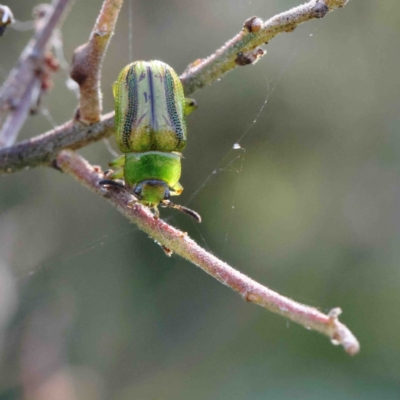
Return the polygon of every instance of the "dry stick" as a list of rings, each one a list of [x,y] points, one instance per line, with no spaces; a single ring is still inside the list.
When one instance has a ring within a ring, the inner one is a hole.
[[[44,65],[46,51],[54,30],[60,22],[62,16],[71,0],[59,0],[48,17],[42,29],[37,30],[35,35],[28,44],[21,55],[16,67],[10,73],[0,90],[0,113],[5,113],[10,112],[0,133],[0,148],[11,146],[15,141],[22,126],[29,113],[33,95],[39,92],[45,66]]]
[[[353,355],[359,351],[359,344],[357,340],[347,327],[338,321],[338,316],[341,311],[335,308],[327,316],[316,309],[296,302],[279,294],[256,282],[228,265],[202,248],[184,233],[159,219],[155,219],[148,208],[137,203],[132,205],[132,197],[125,192],[117,189],[105,189],[97,183],[103,178],[103,174],[99,169],[92,166],[83,158],[75,152],[68,150],[64,150],[57,156],[57,165],[64,171],[71,175],[83,185],[100,196],[104,197],[124,215],[163,247],[172,251],[196,265],[222,283],[239,293],[245,300],[262,306],[269,310],[304,326],[322,333],[329,337],[333,343],[342,345],[348,354]]]
[[[291,32],[300,24],[315,18],[322,18],[329,12],[346,5],[349,0],[313,0],[277,15],[265,22],[254,16],[246,21],[241,32],[229,41],[212,55],[203,60],[199,60],[189,66],[187,69],[180,77],[185,89],[185,94],[188,95],[220,78],[224,74],[233,69],[238,65],[246,65],[251,63],[258,59],[264,53],[257,53],[257,47],[267,43],[278,34],[284,32]]]
[[[335,344],[341,344],[350,355],[359,352],[359,345],[357,340],[345,326],[338,321],[339,309],[334,309],[327,315],[322,314],[318,310],[302,305],[284,297],[266,288],[230,267],[201,248],[184,234],[160,220],[156,220],[146,207],[137,204],[131,206],[126,194],[106,190],[98,185],[99,180],[103,178],[101,171],[92,167],[81,157],[70,151],[64,151],[59,154],[57,161],[61,168],[72,175],[83,184],[100,195],[106,195],[111,203],[122,213],[160,243],[163,247],[171,250],[199,266],[205,271],[223,283],[242,294],[245,299],[263,306],[268,309],[305,326],[325,334],[330,337]],[[211,82],[230,69],[234,67],[227,64],[227,68],[221,68],[219,74],[212,66],[214,65],[211,58],[202,63],[204,67],[198,65],[186,72],[184,80],[187,94]],[[251,50],[258,46],[255,42],[253,46],[241,46],[235,38],[231,41],[232,47],[241,50],[246,53],[236,54],[235,64],[245,64]],[[261,29],[262,24],[259,19],[253,18],[246,22],[244,30],[244,36],[253,35]],[[318,10],[307,19],[324,16],[330,8],[325,2],[311,1],[308,5],[313,4]],[[294,26],[287,25],[287,19],[283,30],[293,30],[295,25],[304,21],[298,18],[298,12],[302,6],[292,10],[294,16],[293,20]],[[63,132],[73,132],[77,125],[68,124],[57,132],[53,132],[54,141]],[[39,148],[44,141],[48,140],[50,135],[48,133],[43,140],[38,139],[37,144]],[[49,142],[50,152],[54,152],[53,141]],[[326,3],[337,6],[339,2],[331,1]],[[199,79],[192,79],[199,74]],[[9,152],[8,159],[13,155]],[[224,51],[218,51],[219,56]],[[203,70],[203,79],[200,77]]]
[[[77,82],[80,88],[80,93],[79,108],[76,115],[76,119],[86,124],[91,124],[100,120],[102,109],[102,102],[100,86],[100,78],[102,62],[109,43],[114,31],[119,13],[122,6],[123,0],[105,0],[88,42],[82,45],[75,50],[72,63],[71,74],[71,78]]]
[[[41,84],[39,79],[31,79],[28,83],[22,96],[18,104],[8,116],[3,125],[0,132],[0,148],[8,148],[13,144],[14,144],[21,129],[31,109],[33,100],[35,97],[36,99],[40,92],[40,86]]]
[[[195,90],[209,84],[228,70],[227,66],[232,69],[236,67],[236,62],[231,63],[232,56],[224,56],[224,54],[235,54],[242,53],[246,49],[257,47],[259,43],[270,39],[279,33],[293,30],[296,25],[314,18],[321,17],[327,12],[344,6],[347,2],[346,0],[330,0],[318,1],[312,0],[307,3],[280,14],[263,23],[260,19],[254,17],[246,21],[244,28],[240,33],[217,52],[196,66],[191,66],[180,76],[183,82],[185,94],[189,95]],[[89,129],[83,125],[78,125],[72,129],[70,122],[56,129],[28,141],[23,142],[9,149],[0,150],[0,173],[12,173],[27,167],[37,167],[54,158],[55,154],[64,148],[79,148],[94,140],[100,140],[110,135],[110,126],[113,126],[113,112],[102,117],[100,122],[93,124]],[[86,134],[91,137],[87,142],[83,139]],[[65,140],[58,141],[57,136],[62,135]],[[29,145],[35,144],[29,152]],[[91,134],[94,130],[96,134],[94,138]],[[221,68],[220,73],[217,68]]]
[[[114,131],[113,112],[103,116],[99,123],[88,126],[82,125],[71,121],[46,133],[28,140],[21,142],[10,148],[0,150],[0,173],[11,173],[26,168],[49,165],[55,158],[60,150],[66,148],[77,149],[104,138],[111,135]]]

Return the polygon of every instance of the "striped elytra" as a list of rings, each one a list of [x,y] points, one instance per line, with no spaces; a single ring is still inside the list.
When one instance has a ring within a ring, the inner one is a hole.
[[[186,144],[186,124],[184,112],[185,103],[182,85],[174,70],[163,62],[157,61],[144,62],[140,61],[131,64],[123,69],[114,85],[114,91],[116,107],[116,137],[119,148],[123,153],[149,151],[153,150],[169,152],[174,151],[182,151]]]

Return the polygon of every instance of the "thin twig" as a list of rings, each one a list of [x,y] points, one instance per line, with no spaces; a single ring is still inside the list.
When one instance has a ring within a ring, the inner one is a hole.
[[[196,62],[190,65],[187,69],[180,77],[185,89],[185,94],[189,95],[201,88],[212,83],[227,72],[235,68],[239,65],[246,65],[257,60],[257,51],[255,56],[253,51],[263,44],[267,44],[270,40],[280,33],[285,32],[291,32],[300,24],[316,18],[322,18],[329,12],[345,6],[349,0],[313,0],[277,15],[263,23],[261,19],[253,17],[246,21],[242,30],[234,37],[212,55],[205,59]]]
[[[100,86],[100,78],[102,62],[109,43],[114,31],[119,13],[122,6],[123,0],[104,0],[103,5],[88,42],[77,48],[74,53],[71,70],[71,78],[77,82],[80,88],[80,101],[76,119],[86,124],[91,124],[100,120],[102,109],[102,100]]]
[[[0,90],[0,113],[5,113],[10,112],[0,133],[0,148],[11,146],[15,141],[20,129],[28,115],[34,93],[40,93],[43,77],[46,74],[45,67],[46,52],[54,30],[59,23],[69,4],[72,0],[59,0],[40,29],[37,30],[35,35],[28,44],[21,55],[16,67],[10,73]]]
[[[0,133],[0,148],[8,148],[13,144],[14,144],[19,132],[23,125],[31,109],[32,105],[32,100],[39,95],[40,87],[40,81],[36,79],[31,79],[27,84],[26,89],[18,105],[8,116],[5,120]]]
[[[0,150],[0,173],[12,173],[20,170],[40,166],[49,165],[55,158],[59,151],[66,148],[77,149],[111,135],[114,131],[113,112],[103,116],[101,120],[97,123],[89,126],[71,121],[46,133],[28,140],[19,143],[12,147]]]
[[[148,208],[137,203],[132,206],[132,199],[126,192],[115,189],[105,189],[97,183],[103,178],[103,174],[99,169],[92,166],[83,158],[73,151],[64,150],[57,156],[57,165],[65,172],[69,173],[83,185],[98,195],[104,197],[126,217],[155,240],[164,248],[181,256],[199,267],[219,281],[239,293],[245,300],[262,306],[309,329],[315,330],[324,334],[330,338],[334,344],[341,344],[349,355],[355,355],[359,350],[359,344],[357,340],[347,327],[338,321],[339,309],[333,309],[327,316],[316,309],[296,302],[279,294],[256,282],[217,258],[202,248],[184,233],[171,226],[159,219],[155,219]]]
[[[260,35],[262,35],[261,44],[279,33],[293,30],[295,25],[321,16],[325,13],[344,6],[348,0],[329,0],[319,1],[313,0],[272,18],[262,24],[263,29],[257,30],[260,26],[259,19],[255,17],[249,19],[244,23],[246,32],[242,31],[222,48],[195,67],[191,67],[180,76],[184,86],[185,95],[189,95],[194,91],[216,80],[230,68],[235,68],[237,63],[229,61],[233,56],[232,54],[244,53],[245,49],[256,48],[260,42]],[[99,140],[110,135],[110,129],[113,125],[113,113],[109,113],[101,118],[100,122],[93,124],[89,129],[82,124],[72,128],[71,124],[67,123],[54,130],[38,136],[30,141],[25,141],[11,148],[0,151],[0,174],[16,172],[26,167],[33,167],[40,166],[54,158],[54,154],[64,148],[70,148],[77,149],[92,141]],[[57,140],[57,134],[69,139],[66,140]],[[85,134],[89,136],[88,140],[84,139]],[[232,55],[225,57],[224,52]],[[30,152],[28,147],[34,144]],[[77,135],[75,138],[69,135]],[[243,40],[237,39],[243,37]]]

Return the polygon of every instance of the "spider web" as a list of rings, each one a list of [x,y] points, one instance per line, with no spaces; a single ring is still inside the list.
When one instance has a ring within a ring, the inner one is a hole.
[[[303,39],[300,45],[290,56],[276,78],[270,80],[266,77],[262,86],[266,92],[261,104],[255,113],[255,117],[248,123],[248,127],[239,133],[236,140],[231,142],[218,164],[213,167],[206,177],[190,195],[184,206],[190,206],[202,191],[206,190],[212,182],[223,174],[235,174],[233,192],[230,198],[230,206],[227,210],[228,215],[222,247],[216,251],[211,248],[201,226],[195,223],[191,223],[198,238],[206,249],[218,253],[223,257],[226,252],[230,237],[230,232],[235,215],[237,198],[243,170],[246,166],[246,159],[250,156],[246,149],[251,137],[256,132],[254,128],[260,119],[266,112],[271,98],[279,84],[295,61],[304,46],[311,35]],[[43,269],[57,262],[69,260],[82,255],[119,240],[123,237],[131,234],[139,229],[131,226],[127,229],[122,229],[118,227],[109,232],[89,241],[79,248],[40,264],[37,268],[30,270],[25,276],[30,276]],[[58,35],[54,45],[55,52],[60,63],[62,72],[65,77],[65,86],[78,97],[79,93],[77,86],[69,77],[69,66],[64,56],[62,36]],[[133,61],[133,8],[132,1],[128,1],[128,63]],[[45,106],[41,106],[38,111],[41,116],[47,121],[52,128],[58,127],[59,123],[51,110]],[[105,138],[104,144],[112,157],[118,156],[109,141]],[[176,216],[172,215],[163,219],[176,224]],[[268,58],[268,53],[260,63],[264,63],[266,70],[268,67],[267,62]],[[0,64],[0,74],[5,75],[4,69]]]
[[[212,181],[222,174],[236,174],[235,180],[236,180],[231,198],[231,206],[227,211],[229,215],[222,246],[222,250],[217,252],[224,258],[227,246],[229,240],[232,223],[235,217],[235,206],[240,184],[242,172],[245,167],[246,155],[246,148],[243,144],[250,141],[251,136],[255,133],[254,128],[263,114],[267,111],[267,106],[275,90],[290,68],[294,64],[297,57],[314,33],[311,33],[303,39],[298,47],[290,56],[276,78],[270,81],[265,76],[265,82],[264,86],[266,93],[265,97],[254,118],[249,124],[247,128],[243,131],[229,148],[219,163],[191,195],[184,206],[189,206],[203,190],[205,190]],[[211,250],[205,238],[201,233],[201,230],[197,224],[192,224],[207,250]],[[267,115],[263,122],[266,123]]]

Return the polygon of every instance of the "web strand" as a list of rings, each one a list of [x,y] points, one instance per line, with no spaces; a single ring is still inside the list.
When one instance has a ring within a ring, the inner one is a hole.
[[[253,128],[263,113],[270,99],[278,85],[287,72],[289,68],[293,65],[295,60],[306,44],[313,35],[312,33],[305,37],[296,50],[293,52],[276,79],[271,85],[266,77],[266,89],[267,93],[264,101],[252,122],[249,125],[230,148],[218,165],[206,178],[203,182],[193,193],[185,204],[185,206],[189,205],[208,184],[216,176],[223,172],[236,172],[237,174],[236,182],[231,204],[226,232],[222,252],[222,256],[224,255],[229,238],[229,234],[232,224],[234,216],[236,200],[239,191],[241,175],[245,165],[245,149],[240,145],[246,137],[247,140],[251,136]],[[241,149],[244,152],[227,163],[225,162],[233,152]],[[233,165],[236,160],[240,160],[239,168],[234,168]],[[205,237],[202,241],[206,244]],[[314,32],[317,31],[315,27]],[[199,231],[198,227],[195,228]]]
[[[133,0],[129,0],[128,3],[128,56],[129,58],[128,63],[134,62],[133,61],[133,3],[132,5]]]

